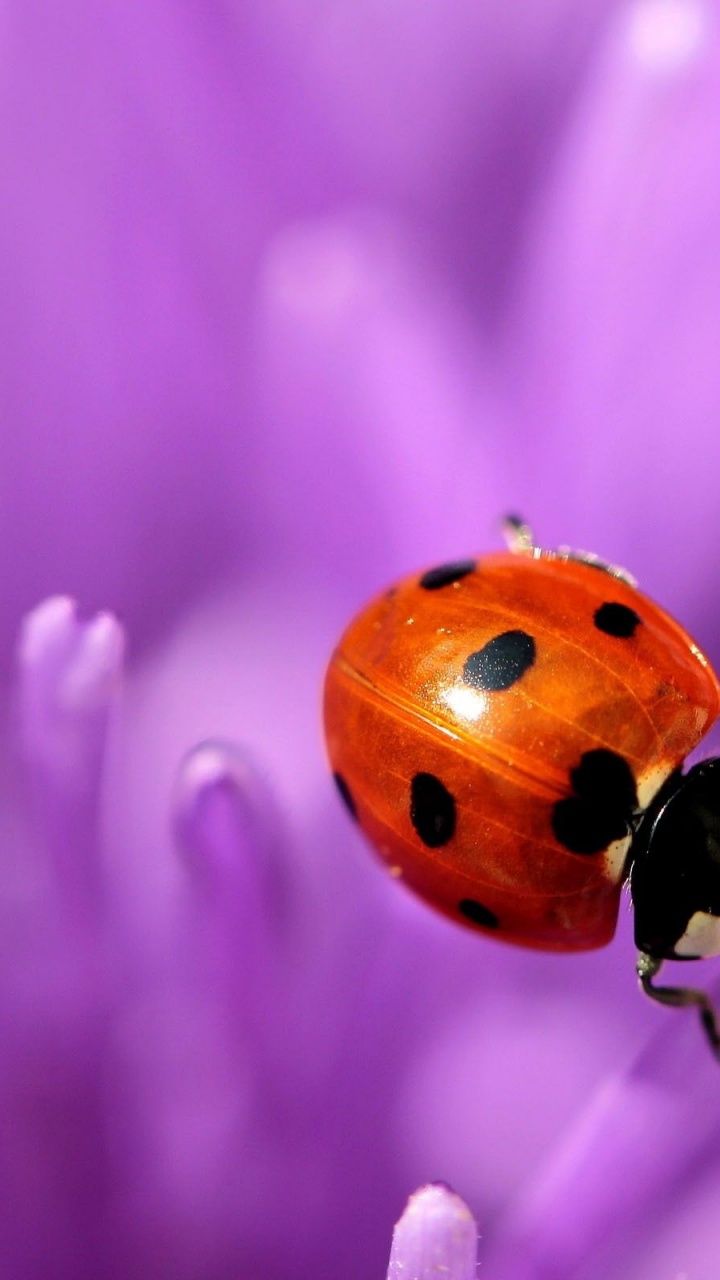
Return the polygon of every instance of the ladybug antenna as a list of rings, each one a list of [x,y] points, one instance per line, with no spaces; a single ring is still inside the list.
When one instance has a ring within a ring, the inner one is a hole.
[[[510,514],[503,518],[501,525],[502,533],[510,551],[516,553],[528,553],[533,551],[536,547],[531,526],[521,516]]]
[[[707,1039],[715,1056],[720,1060],[720,1035],[715,1008],[707,994],[700,990],[678,987],[653,986],[653,980],[661,969],[663,961],[640,952],[638,956],[636,971],[643,992],[652,999],[665,1005],[676,1007],[696,1007]]]

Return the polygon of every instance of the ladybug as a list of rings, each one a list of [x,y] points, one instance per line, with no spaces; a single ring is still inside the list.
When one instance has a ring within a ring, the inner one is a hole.
[[[522,520],[505,521],[509,550],[445,564],[408,576],[369,604],[348,626],[330,661],[325,683],[324,714],[328,755],[341,798],[389,870],[440,912],[484,934],[532,948],[569,953],[603,947],[614,935],[623,885],[628,881],[634,907],[639,981],[647,994],[665,1004],[698,1006],[711,1046],[720,1057],[720,1035],[708,997],[699,991],[653,985],[666,959],[697,959],[720,953],[720,759],[707,759],[683,772],[683,763],[720,713],[720,684],[706,657],[682,627],[640,591],[629,573],[582,552],[540,550]]]

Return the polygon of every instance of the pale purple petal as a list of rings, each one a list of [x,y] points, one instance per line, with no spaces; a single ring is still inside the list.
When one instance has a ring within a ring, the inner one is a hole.
[[[667,1018],[630,1068],[606,1080],[528,1187],[507,1218],[496,1251],[487,1265],[507,1280],[568,1280],[591,1258],[599,1276],[614,1270],[623,1240],[631,1233],[652,1227],[661,1211],[709,1159],[715,1163],[720,1123],[717,1107],[718,1065],[703,1037],[695,1012],[687,1010]]]
[[[718,1243],[718,1196],[720,1192],[720,1172],[715,1161],[714,1167],[691,1174],[653,1218],[650,1230],[638,1231],[627,1253],[613,1268],[613,1280],[655,1280],[664,1273],[676,1280],[715,1280],[717,1273]]]
[[[343,185],[359,203],[399,210],[426,234],[435,264],[440,260],[457,278],[461,292],[486,314],[502,289],[524,212],[536,184],[542,181],[550,145],[564,117],[567,104],[612,4],[602,0],[588,0],[581,9],[566,0],[533,0],[521,9],[456,0],[451,4],[430,0],[419,10],[408,0],[391,0],[379,9],[356,0],[338,7],[276,0],[259,6],[256,19],[279,50],[292,60],[313,101],[321,104],[328,148],[336,161]]]
[[[9,1279],[276,1280],[381,1275],[393,1213],[408,1188],[439,1176],[461,1186],[495,1248],[492,1280],[644,1279],[669,1271],[694,1277],[717,1251],[716,1080],[694,1017],[655,1009],[635,992],[627,911],[612,950],[578,959],[512,952],[439,919],[384,878],[334,798],[322,750],[318,708],[324,662],[352,610],[397,573],[493,544],[497,517],[522,503],[544,543],[575,541],[625,563],[713,642],[720,620],[712,583],[718,416],[718,25],[708,0],[535,0],[518,7],[464,0],[321,3],[309,0],[53,7],[43,2],[4,13],[0,99],[12,128],[1,139],[0,281],[4,303],[0,570],[4,632],[44,593],[69,590],[91,611],[85,623],[65,597],[32,614],[21,645],[20,757],[40,838],[30,835],[25,798],[4,756],[0,979],[0,1272]],[[475,1276],[475,1227],[464,1204],[441,1186],[419,1192],[397,1230],[390,1275]],[[108,739],[122,655],[118,624],[91,617],[105,603],[127,618],[133,646],[122,721]],[[628,1074],[623,1065],[661,1021],[664,1029]]]
[[[287,885],[284,881],[280,822],[271,788],[245,753],[228,743],[203,743],[192,750],[181,764],[174,797],[174,831],[176,842],[191,879],[189,909],[185,927],[191,937],[193,950],[208,983],[219,988],[220,995],[241,1023],[252,1019],[256,1053],[260,1051],[269,1008],[283,998],[279,983],[280,964],[287,947]]]
[[[501,438],[505,424],[491,361],[470,311],[463,308],[421,250],[412,227],[380,213],[336,214],[291,225],[273,239],[264,258],[257,318],[257,374],[262,425],[251,458],[265,501],[253,514],[264,532],[264,556],[271,555],[277,572],[308,581],[307,590],[317,592],[319,577],[349,610],[390,576],[417,564],[455,554],[470,538],[475,545],[493,538],[498,515],[515,498],[511,463]],[[237,475],[247,457],[247,441],[238,441]],[[301,520],[293,495],[305,495]]]
[[[0,570],[6,626],[47,592],[69,590],[95,608],[108,599],[131,625],[136,644],[146,643],[199,591],[232,563],[251,563],[272,530],[254,525],[264,499],[250,463],[260,419],[253,395],[256,339],[252,318],[266,244],[295,223],[358,208],[396,215],[424,240],[426,258],[481,315],[508,275],[519,228],[597,34],[612,6],[610,0],[534,0],[519,14],[499,6],[434,0],[420,12],[403,0],[375,13],[360,3],[329,7],[314,3],[174,4],[167,0],[130,8],[115,1],[99,8],[9,5],[4,24],[0,101],[14,128],[0,141],[0,168],[7,197],[0,220],[2,294],[7,318],[0,357],[3,385]],[[289,416],[282,437],[292,445],[298,422]],[[323,453],[310,434],[307,448]]]
[[[716,162],[720,140],[720,15],[707,0],[634,0],[620,7],[606,40],[598,45],[595,62],[558,153],[554,177],[528,226],[527,255],[518,274],[521,309],[509,334],[512,372],[523,389],[522,408],[536,423],[534,466],[544,472],[547,488],[539,509],[549,541],[572,540],[630,565],[644,588],[680,615],[712,653],[717,652],[717,603],[710,586],[715,570],[714,549],[720,535],[715,477],[720,465],[720,437],[715,427],[720,406],[720,366],[716,357],[720,323],[720,258],[716,249],[720,206],[720,179]]]
[[[258,775],[248,756],[229,743],[207,742],[194,747],[180,765],[174,802],[174,820],[176,840],[193,878],[224,909],[255,915],[264,909],[270,914],[277,905],[271,901],[262,902],[262,878],[267,876],[267,847],[273,825],[277,826],[268,786]],[[249,895],[250,903],[240,901]]]
[[[388,1272],[388,1280],[435,1280],[439,1275],[448,1280],[476,1280],[477,1266],[477,1227],[470,1211],[461,1198],[444,1185],[434,1184],[421,1189],[413,1195],[395,1228]]]
[[[465,965],[468,1005],[448,999],[446,1011],[437,1009],[417,1049],[404,1068],[405,1076],[396,1114],[396,1132],[408,1182],[424,1171],[461,1187],[484,1223],[491,1224],[539,1166],[543,1166],[585,1105],[626,1059],[633,1045],[643,1042],[640,1030],[648,1020],[645,1004],[636,990],[631,968],[610,980],[610,953],[595,962],[596,973],[606,984],[605,998],[594,988],[589,957],[582,966],[566,958],[514,964],[502,953],[494,957],[490,944],[469,937]],[[459,961],[455,978],[449,965],[460,943],[454,933],[437,941],[443,952],[433,966],[458,993],[464,988]],[[417,980],[425,986],[429,980],[424,965],[416,963]]]
[[[80,618],[74,601],[58,596],[41,604],[25,619],[19,643],[19,731],[23,760],[28,774],[41,831],[55,861],[60,890],[71,898],[97,890],[101,872],[97,844],[101,785],[110,718],[119,693],[124,651],[124,633],[115,618],[105,612],[85,621]]]

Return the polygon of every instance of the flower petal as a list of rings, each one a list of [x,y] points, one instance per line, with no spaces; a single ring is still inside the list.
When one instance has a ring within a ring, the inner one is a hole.
[[[718,334],[720,330],[720,257],[717,252],[720,193],[717,158],[720,141],[720,22],[716,7],[703,0],[635,0],[619,9],[607,42],[598,49],[595,68],[578,103],[544,205],[529,222],[530,254],[518,275],[524,315],[511,337],[511,359],[525,390],[524,407],[536,424],[536,467],[547,481],[538,516],[550,541],[573,540],[629,565],[643,586],[679,614],[707,645],[717,634],[716,595],[708,589],[709,557],[720,536],[715,480],[720,463]]]
[[[477,1228],[471,1213],[461,1198],[443,1184],[433,1184],[420,1189],[411,1197],[403,1214],[395,1227],[388,1271],[388,1280],[468,1280],[475,1280],[477,1263]]]
[[[714,1158],[720,1126],[717,1109],[718,1065],[700,1034],[696,1018],[689,1011],[672,1017],[667,1009],[663,1026],[628,1070],[608,1080],[586,1107],[511,1216],[492,1260],[493,1273],[507,1280],[536,1280],[537,1276],[570,1277],[593,1257],[601,1274],[615,1273],[630,1231],[636,1233],[656,1222],[659,1209],[675,1189],[684,1189],[689,1176],[703,1167],[703,1162]]]
[[[228,743],[206,742],[191,750],[181,764],[175,793],[174,830],[177,846],[192,879],[194,912],[186,927],[197,936],[193,952],[204,952],[211,982],[218,983],[229,1006],[258,1016],[256,1030],[259,1040],[267,1026],[267,1003],[280,994],[273,989],[283,949],[281,931],[276,927],[284,915],[285,891],[279,859],[274,858],[278,821],[270,789],[259,775],[246,753]],[[263,984],[257,982],[258,972],[263,973]]]
[[[65,890],[70,896],[87,893],[98,886],[99,864],[96,847],[98,808],[109,722],[120,685],[124,651],[124,632],[114,616],[103,612],[86,621],[79,619],[75,603],[67,597],[54,597],[43,602],[24,619],[18,652],[20,738],[23,758],[31,783],[37,817]]]

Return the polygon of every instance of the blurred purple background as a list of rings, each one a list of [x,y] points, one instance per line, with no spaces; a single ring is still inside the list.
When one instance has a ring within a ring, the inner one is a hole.
[[[380,1276],[387,1262],[391,1225],[413,1187],[439,1177],[458,1187],[491,1247],[604,1082],[626,1072],[663,1018],[635,993],[629,910],[608,952],[570,959],[512,952],[438,920],[381,877],[328,787],[317,719],[325,659],[352,610],[399,573],[498,544],[498,517],[520,509],[545,545],[570,543],[627,566],[720,662],[720,164],[720,23],[710,0],[528,0],[521,8],[493,0],[155,0],[55,5],[29,0],[2,10],[0,76],[0,387],[0,655],[4,688],[0,1006],[0,1268],[8,1280],[126,1275],[194,1280]],[[641,1152],[664,1173],[617,1237],[587,1225],[595,1254],[582,1251],[583,1205],[568,1205],[580,1243],[536,1273],[544,1280],[716,1278],[718,1162],[697,1135],[716,1135],[713,1090],[698,1033],[679,1019],[688,1038],[692,1119],[669,1129],[678,1145],[651,1158],[662,1121],[654,1111],[602,1178],[611,1185]],[[78,598],[81,620],[63,605],[34,616],[16,667],[22,615],[58,592]],[[118,615],[129,641],[125,678],[118,632],[83,622],[100,608]]]

